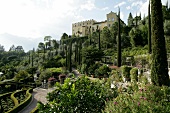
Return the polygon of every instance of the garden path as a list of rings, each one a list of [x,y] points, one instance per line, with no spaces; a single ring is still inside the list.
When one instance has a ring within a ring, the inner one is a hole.
[[[33,96],[32,100],[28,106],[18,113],[30,113],[36,106],[38,101],[42,102],[43,104],[47,103],[47,98],[46,100],[47,93],[52,91],[56,88],[42,89],[44,88],[35,88],[34,90],[33,88],[32,98]]]

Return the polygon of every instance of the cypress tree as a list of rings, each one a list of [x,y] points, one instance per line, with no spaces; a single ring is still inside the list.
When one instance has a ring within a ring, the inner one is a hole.
[[[33,65],[34,57],[34,49],[33,47],[32,56],[32,76],[33,74],[33,67],[34,63]]]
[[[128,26],[131,27],[133,26],[133,17],[130,11],[128,19]]]
[[[91,27],[90,25],[89,32],[90,44],[91,46]]]
[[[28,54],[29,54],[29,65],[31,61],[30,50]]]
[[[65,48],[66,50],[66,63],[65,66],[66,64],[66,69],[68,69],[68,55],[67,48],[67,44]]]
[[[118,40],[117,47],[118,51],[117,56],[117,66],[120,67],[121,67],[121,40],[120,29],[121,31],[120,26],[120,10],[119,8],[118,19]]]
[[[163,26],[163,22],[162,5],[161,0],[151,0],[151,18],[152,25],[151,23],[152,31],[152,56],[151,73],[151,80],[154,85],[160,85],[158,86],[167,85],[168,87],[169,83],[168,69],[167,58],[167,54],[165,44],[165,40]]]
[[[138,20],[137,13],[136,14],[136,20],[135,18],[136,26],[134,27],[137,27]]]
[[[79,46],[78,59],[78,63],[80,66],[81,62],[81,48],[82,50],[81,46],[82,48],[82,43],[81,38],[79,42]]]
[[[68,66],[70,73],[72,70],[72,66],[71,68],[72,63],[71,59],[72,53],[72,42],[70,42],[69,47],[70,45],[69,50],[69,54],[68,57],[69,55],[68,62],[69,60],[68,64]]]
[[[100,29],[98,25],[97,27],[97,32],[99,33],[98,42],[99,43],[98,45],[99,47],[98,46],[99,50],[101,49],[100,42]]]
[[[75,59],[74,59],[76,63],[77,57],[77,44],[75,44]]]
[[[148,13],[148,53],[151,54],[151,24],[150,11],[150,0],[149,0]]]

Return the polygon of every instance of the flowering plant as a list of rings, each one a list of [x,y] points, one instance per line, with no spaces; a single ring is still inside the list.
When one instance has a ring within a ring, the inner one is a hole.
[[[162,87],[150,85],[151,84],[148,84],[138,89],[138,91],[136,91],[131,94],[124,92],[126,93],[123,93],[119,94],[119,96],[115,98],[111,101],[107,102],[106,105],[105,110],[102,112],[107,113],[143,113],[147,113],[145,112],[154,113],[165,113],[170,112],[170,102],[169,98],[170,94],[170,89],[169,91],[168,87],[162,86]]]

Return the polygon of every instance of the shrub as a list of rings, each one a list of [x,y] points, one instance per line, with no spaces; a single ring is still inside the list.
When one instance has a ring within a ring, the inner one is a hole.
[[[130,71],[130,76],[131,80],[136,81],[138,81],[138,68],[132,68]]]
[[[106,104],[105,111],[104,109],[103,113],[166,113],[170,112],[170,103],[167,101],[170,101],[169,99],[170,91],[168,88],[169,87],[161,87],[150,85],[147,84],[131,94],[126,93],[122,93],[117,97],[111,101],[107,102]]]
[[[121,67],[122,73],[122,75],[126,78],[130,78],[130,73],[131,67],[125,65]]]
[[[68,78],[65,81],[63,85],[60,85],[58,82],[57,85],[58,89],[48,94],[48,98],[50,102],[45,105],[44,105],[41,103],[38,104],[39,113],[40,112],[53,112],[72,113],[78,113],[82,112],[93,113],[100,113],[101,111],[101,109],[103,109],[105,104],[105,100],[108,100],[112,98],[117,96],[117,92],[113,89],[110,89],[110,84],[106,84],[102,81],[92,81],[90,80],[86,77],[82,76],[81,78],[76,78],[76,79],[72,81]]]

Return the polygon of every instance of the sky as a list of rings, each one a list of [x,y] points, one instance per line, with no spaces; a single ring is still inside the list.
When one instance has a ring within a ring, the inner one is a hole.
[[[133,17],[141,13],[142,17],[147,15],[148,0],[0,0],[0,44],[4,46],[4,47],[7,52],[12,45],[19,46],[23,46],[24,50],[27,51],[38,47],[38,43],[43,41],[45,36],[52,36],[53,39],[60,40],[63,33],[68,33],[66,34],[71,35],[72,27],[72,23],[93,19],[97,21],[102,21],[106,20],[106,14],[110,13],[111,11],[117,13],[119,6],[121,11],[120,15],[122,20],[127,24],[127,19],[130,12],[132,13]],[[162,4],[166,4],[167,0],[162,0]],[[170,5],[170,0],[168,0],[168,1]]]

